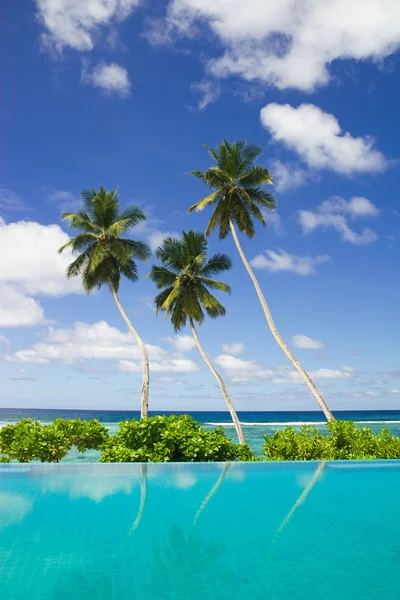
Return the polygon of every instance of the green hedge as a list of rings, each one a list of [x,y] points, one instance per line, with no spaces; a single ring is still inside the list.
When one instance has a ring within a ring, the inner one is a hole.
[[[274,461],[297,460],[346,460],[379,459],[400,459],[400,438],[395,437],[386,428],[375,434],[372,429],[364,426],[359,426],[349,421],[332,421],[327,424],[328,433],[324,434],[314,426],[302,426],[299,432],[290,427],[277,431],[270,437],[264,436],[263,456],[265,460]]]
[[[254,460],[255,458],[248,446],[239,446],[226,437],[221,426],[212,431],[206,430],[199,425],[193,418],[187,415],[173,416],[156,416],[143,419],[139,421],[124,421],[120,423],[119,429],[114,436],[110,437],[101,452],[101,462],[204,462],[246,460]]]
[[[0,457],[0,462],[8,462],[13,459],[23,463],[38,459],[42,462],[59,462],[74,445],[80,453],[90,449],[100,449],[108,438],[107,429],[97,420],[86,421],[78,419],[66,420],[58,418],[53,423],[43,426],[40,422],[29,419],[23,419],[17,423],[4,426],[0,431]]]
[[[59,462],[73,446],[80,452],[92,449],[101,450],[100,462],[196,462],[239,461],[332,460],[371,459],[400,459],[400,438],[395,437],[386,428],[377,434],[367,427],[358,426],[348,421],[333,421],[327,424],[328,433],[321,432],[314,426],[304,426],[297,432],[290,426],[264,437],[263,456],[257,458],[247,445],[240,446],[227,437],[221,426],[211,431],[203,428],[189,415],[174,416],[152,416],[138,421],[134,420],[121,422],[115,435],[109,436],[106,428],[97,420],[85,421],[78,419],[70,420],[56,419],[52,424],[44,425],[37,421],[24,419],[15,424],[7,425],[0,430],[0,463],[15,460],[22,462],[37,460],[44,462]]]

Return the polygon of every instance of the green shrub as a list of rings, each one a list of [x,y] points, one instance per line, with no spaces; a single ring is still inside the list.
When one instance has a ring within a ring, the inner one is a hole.
[[[225,434],[221,427],[211,431],[205,430],[194,419],[187,415],[173,416],[156,416],[143,419],[139,421],[124,421],[120,423],[118,432],[104,445],[101,454],[100,462],[203,462],[243,460],[254,460],[254,455],[248,446],[240,446],[232,442]]]
[[[400,458],[400,438],[395,437],[386,428],[376,434],[370,428],[363,426],[358,426],[349,421],[332,421],[327,424],[328,433],[323,433],[314,426],[301,426],[299,433],[290,427],[277,431],[270,437],[264,436],[263,454],[267,460],[318,460],[395,459]]]
[[[108,438],[107,430],[98,420],[84,421],[79,419],[71,420],[56,419],[52,424],[43,425],[39,422],[28,419],[24,419],[16,423],[5,426],[0,431],[0,453],[4,455],[1,463],[13,459],[23,463],[38,459],[42,462],[59,462],[74,445],[80,453],[88,449],[99,449]]]

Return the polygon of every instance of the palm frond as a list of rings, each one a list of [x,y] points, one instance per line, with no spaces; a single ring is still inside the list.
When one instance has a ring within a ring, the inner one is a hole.
[[[222,187],[220,186],[228,185],[231,180],[231,174],[218,166],[214,167],[215,166],[208,168],[204,175],[204,181],[208,184],[210,188],[219,189]]]
[[[204,286],[200,284],[196,289],[199,300],[206,310],[207,314],[212,318],[225,315],[226,314],[226,310],[216,297],[211,294]]]
[[[165,302],[168,297],[172,291],[173,288],[171,285],[162,291],[155,297],[154,302],[156,309],[156,310],[157,315],[159,311],[163,311],[167,310],[163,308]]]
[[[69,241],[60,248],[59,247],[58,253],[62,253],[68,246],[74,252],[78,251],[84,248],[88,245],[93,243],[97,241],[98,237],[96,234],[90,233],[82,233],[75,237],[70,239]]]
[[[133,282],[137,281],[138,277],[138,272],[136,263],[131,259],[124,263],[119,265],[119,269],[122,274],[129,280]]]
[[[230,258],[225,254],[221,254],[217,253],[212,256],[203,267],[200,272],[201,275],[206,277],[210,275],[216,275],[220,273],[228,270],[232,267],[232,263]]]
[[[226,203],[225,199],[221,199],[216,206],[208,223],[206,228],[205,235],[208,237],[214,230],[221,220],[223,214],[226,209]]]
[[[150,273],[148,276],[155,284],[158,289],[162,288],[166,286],[173,286],[175,282],[177,275],[169,270],[165,267],[156,265],[153,265]]]
[[[173,287],[172,285],[172,290],[168,297],[166,298],[162,307],[164,309],[169,309],[173,303],[177,298],[179,296],[182,282],[181,278],[178,276],[175,280]]]
[[[140,208],[136,207],[131,207],[120,214],[118,220],[114,222],[109,226],[107,230],[107,234],[112,237],[118,237],[126,233],[131,229],[135,227],[137,224],[146,220],[146,216]]]
[[[246,189],[247,193],[253,202],[257,203],[262,207],[272,211],[276,210],[277,204],[275,198],[271,194],[264,190],[260,190],[258,189],[254,190],[250,189]]]
[[[261,209],[266,208],[273,211],[276,207],[276,202],[271,194],[261,189],[263,185],[272,183],[272,178],[267,168],[253,163],[261,153],[261,147],[241,141],[231,143],[224,139],[215,151],[207,147],[210,155],[216,163],[204,172],[193,172],[213,189],[214,193],[195,203],[189,208],[189,212],[202,210],[217,201],[206,229],[206,236],[210,235],[219,225],[219,239],[225,239],[230,232],[230,224],[231,220],[236,222],[240,231],[244,232],[251,238],[255,232],[252,218],[256,218],[264,224],[266,220]]]
[[[193,176],[197,179],[202,180],[200,181],[205,181],[205,175],[202,171],[198,170],[194,170],[187,173],[188,175],[192,175]]]
[[[100,188],[99,192],[92,198],[92,203],[93,221],[105,231],[115,222],[119,219],[119,202],[117,196],[117,189],[110,192],[107,192],[104,188]]]
[[[151,255],[151,251],[148,245],[144,242],[136,240],[132,240],[124,238],[118,238],[118,242],[125,247],[130,249],[131,255],[134,258],[144,261],[148,261]]]
[[[238,172],[238,176],[248,171],[252,168],[254,161],[262,154],[262,149],[258,145],[252,144],[247,144],[244,142],[239,142],[240,146],[241,156],[241,160],[239,166]]]
[[[87,270],[91,273],[94,273],[98,268],[110,255],[110,248],[108,244],[104,244],[98,241],[94,247],[91,256],[90,263]]]
[[[268,184],[272,184],[272,178],[267,168],[257,165],[253,165],[250,170],[244,172],[238,179],[238,184],[239,184],[245,187],[257,187]]]
[[[158,288],[162,290],[155,298],[155,303],[157,310],[165,311],[177,332],[186,324],[188,318],[201,324],[204,319],[203,307],[213,317],[223,313],[222,307],[207,289],[207,287],[226,292],[230,291],[229,286],[207,276],[229,269],[231,265],[229,258],[225,255],[216,254],[206,263],[207,243],[205,235],[192,230],[182,233],[182,239],[167,238],[157,251],[157,257],[161,260],[161,265],[153,265],[149,276]]]
[[[217,153],[209,146],[205,145],[205,147],[209,153],[211,157],[212,158],[217,162],[219,162],[219,157]]]
[[[81,211],[78,213],[63,212],[61,216],[62,220],[68,221],[71,228],[79,229],[83,232],[91,232],[96,233],[100,231],[96,224],[92,222],[88,214],[84,211]]]
[[[261,222],[263,226],[266,226],[266,221],[264,216],[262,212],[256,204],[252,201],[248,190],[242,188],[238,188],[237,192],[238,198],[235,200],[239,203],[241,202],[240,198],[243,199],[244,205],[246,209],[249,216],[253,216]]]
[[[231,288],[229,285],[207,277],[200,277],[199,280],[204,286],[209,287],[216,290],[225,292],[230,294],[231,292]]]
[[[253,223],[247,207],[244,202],[237,201],[232,204],[232,219],[236,222],[238,227],[241,232],[245,233],[248,237],[252,238],[255,232]]]
[[[157,249],[156,254],[157,258],[161,260],[163,264],[168,268],[172,269],[174,272],[179,273],[183,269],[185,265],[182,253],[183,249],[182,247],[181,240],[178,238],[167,237],[163,242],[161,246]]]
[[[132,257],[132,250],[130,245],[125,245],[118,239],[110,239],[105,245],[108,249],[108,253],[112,255],[121,265],[126,264]]]
[[[85,271],[89,263],[92,249],[88,248],[76,258],[73,262],[68,265],[66,272],[68,278],[72,278],[81,274]]]
[[[194,211],[198,212],[203,210],[203,209],[209,205],[214,203],[217,202],[220,196],[220,191],[218,190],[214,192],[207,196],[202,199],[193,205],[188,209],[188,213],[190,213]]]

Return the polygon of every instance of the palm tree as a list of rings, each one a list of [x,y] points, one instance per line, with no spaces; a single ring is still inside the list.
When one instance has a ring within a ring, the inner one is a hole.
[[[224,239],[231,232],[239,254],[254,285],[268,324],[274,339],[300,375],[312,393],[328,420],[333,420],[333,416],[322,396],[308,374],[283,340],[275,325],[269,308],[256,277],[243,251],[237,234],[236,227],[251,239],[255,232],[253,218],[257,219],[266,227],[266,219],[263,213],[263,209],[272,210],[276,209],[276,202],[272,195],[260,187],[266,184],[272,184],[272,178],[267,168],[253,163],[261,153],[261,149],[257,146],[240,141],[231,144],[224,140],[216,150],[206,147],[215,164],[204,172],[197,170],[189,174],[204,182],[214,191],[189,208],[189,213],[193,211],[200,211],[209,206],[215,206],[206,230],[206,236],[210,235],[215,228],[219,225],[219,239]]]
[[[84,288],[88,294],[95,288],[100,289],[104,283],[108,286],[122,317],[140,349],[143,365],[143,377],[141,401],[141,417],[148,417],[149,375],[149,362],[147,350],[141,338],[133,327],[120,302],[118,295],[121,276],[125,276],[129,280],[135,282],[138,278],[137,266],[134,259],[148,260],[150,256],[150,250],[144,242],[131,240],[122,236],[138,224],[146,219],[144,214],[138,207],[130,207],[121,213],[116,189],[109,192],[101,187],[97,193],[93,188],[82,191],[82,197],[84,209],[77,214],[66,212],[62,213],[62,219],[68,221],[71,227],[80,231],[78,235],[72,238],[58,250],[59,254],[68,247],[81,254],[67,267],[67,278],[81,275]]]
[[[194,323],[201,324],[204,320],[204,310],[210,318],[226,315],[226,310],[208,288],[230,293],[230,287],[226,284],[209,277],[218,274],[231,268],[231,261],[225,254],[215,254],[207,261],[207,242],[204,234],[197,233],[192,230],[182,233],[182,239],[167,237],[157,250],[156,255],[162,265],[153,266],[149,276],[158,288],[162,290],[155,298],[155,304],[157,311],[165,311],[170,318],[175,331],[181,330],[188,322],[197,347],[203,359],[217,380],[233,420],[240,443],[245,445],[245,440],[238,417],[225,385],[220,375],[212,364],[200,343]]]

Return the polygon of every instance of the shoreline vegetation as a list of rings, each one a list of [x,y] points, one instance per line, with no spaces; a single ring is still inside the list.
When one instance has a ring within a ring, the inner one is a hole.
[[[351,421],[332,420],[326,424],[327,432],[323,433],[313,425],[303,425],[298,432],[291,426],[278,430],[271,435],[264,435],[264,443],[261,456],[257,456],[247,444],[236,444],[226,434],[221,426],[211,430],[205,429],[189,415],[160,415],[137,420],[126,420],[119,423],[119,429],[111,436],[107,428],[97,420],[67,419],[56,418],[52,424],[44,424],[27,418],[0,428],[0,464],[15,461],[22,463],[34,461],[58,463],[74,447],[81,453],[90,450],[100,450],[100,462],[137,462],[141,463],[180,462],[219,462],[290,461],[365,460],[400,459],[400,438],[396,437],[385,428],[377,434],[369,427],[358,425]]]
[[[273,178],[267,168],[255,163],[263,151],[258,146],[241,141],[230,143],[224,139],[216,149],[205,146],[214,163],[204,172],[197,170],[188,173],[209,187],[212,192],[188,208],[189,213],[201,211],[207,207],[213,210],[205,232],[183,231],[180,238],[166,237],[157,249],[156,256],[160,263],[152,266],[148,276],[159,291],[154,300],[156,312],[165,312],[176,333],[189,324],[198,351],[217,381],[232,418],[240,445],[246,448],[247,444],[233,402],[223,379],[210,360],[200,341],[197,326],[202,324],[206,316],[212,319],[226,315],[226,309],[212,292],[231,292],[230,286],[213,277],[231,268],[232,264],[228,255],[218,253],[207,258],[208,244],[206,238],[218,228],[220,241],[231,234],[240,257],[253,284],[272,336],[292,365],[297,374],[309,388],[328,422],[334,421],[334,416],[312,380],[280,335],[260,285],[242,249],[239,233],[253,239],[255,232],[255,221],[267,226],[268,212],[276,211],[277,203],[272,194],[264,188],[273,184]],[[102,186],[98,191],[90,187],[82,192],[82,210],[76,213],[64,212],[61,218],[79,233],[59,249],[59,254],[69,247],[77,256],[67,269],[67,278],[81,277],[84,289],[88,294],[104,286],[108,288],[125,323],[140,351],[143,371],[141,398],[141,418],[148,418],[150,385],[150,365],[146,345],[126,314],[118,294],[121,281],[124,277],[132,283],[138,280],[137,261],[149,261],[151,250],[144,242],[130,239],[127,234],[147,218],[139,207],[131,207],[121,211],[117,188],[109,192]]]

